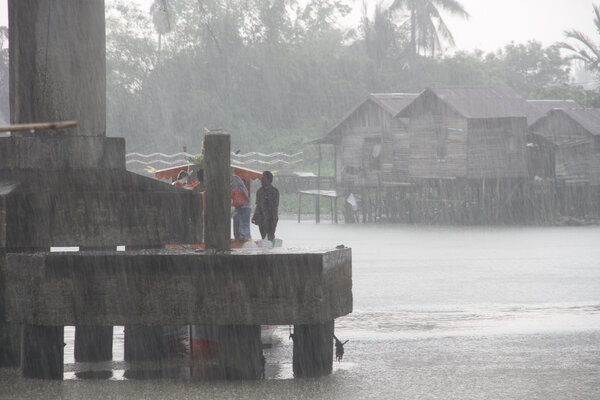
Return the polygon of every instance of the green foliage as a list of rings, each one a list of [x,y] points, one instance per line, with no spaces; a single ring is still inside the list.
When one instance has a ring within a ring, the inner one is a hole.
[[[373,16],[365,16],[357,29],[343,29],[338,22],[351,10],[337,0],[209,0],[168,0],[168,30],[162,24],[156,32],[153,16],[124,1],[107,2],[107,55],[108,103],[107,130],[109,134],[126,137],[128,151],[163,152],[181,151],[184,145],[193,154],[199,151],[206,129],[222,128],[232,135],[232,148],[243,151],[304,151],[308,168],[316,169],[316,148],[302,144],[323,135],[370,92],[419,92],[433,84],[464,85],[507,84],[526,97],[537,98],[551,97],[572,98],[586,105],[598,104],[598,94],[569,86],[569,61],[562,57],[557,47],[544,48],[540,43],[509,44],[494,53],[460,52],[444,58],[411,55],[411,30],[397,15],[379,6]],[[443,4],[457,6],[454,1],[432,2],[443,8]]]

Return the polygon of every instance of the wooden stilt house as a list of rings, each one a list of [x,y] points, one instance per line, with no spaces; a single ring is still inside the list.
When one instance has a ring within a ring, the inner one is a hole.
[[[539,135],[554,145],[552,153],[547,154],[547,158],[553,159],[549,166],[550,170],[542,172],[545,176],[553,176],[560,182],[569,185],[600,185],[600,109],[590,109],[576,108],[574,109],[553,109],[530,126],[529,130],[531,135]]]
[[[529,131],[527,138],[526,150],[527,154],[527,167],[530,179],[554,179],[556,175],[555,162],[556,151],[557,145],[545,137]],[[583,108],[573,100],[561,100],[545,99],[543,100],[526,100],[535,109],[534,118],[528,118],[529,125],[531,125],[554,109],[568,109]]]
[[[534,118],[535,110],[514,91],[506,87],[434,87],[426,89],[410,104],[397,114],[397,118],[409,118],[409,173],[411,178],[527,178],[526,155],[525,149],[527,128],[527,117]]]
[[[402,93],[379,93],[370,95],[351,111],[328,132],[325,136],[312,142],[316,144],[334,144],[335,186],[349,189],[369,187],[374,187],[386,182],[408,182],[408,152],[409,146],[407,129],[407,119],[394,117],[415,98],[418,94]]]

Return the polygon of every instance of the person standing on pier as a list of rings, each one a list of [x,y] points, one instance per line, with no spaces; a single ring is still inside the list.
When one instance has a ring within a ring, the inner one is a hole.
[[[252,219],[252,223],[258,225],[260,232],[262,238],[274,241],[276,228],[278,220],[279,192],[272,184],[273,178],[273,174],[269,171],[264,171],[261,180],[261,188],[259,188],[256,194],[256,207]]]
[[[249,192],[243,180],[232,172],[231,179],[231,194],[232,204],[235,209],[233,221],[234,238],[239,240],[246,241],[251,239],[250,230],[250,220],[251,212]]]

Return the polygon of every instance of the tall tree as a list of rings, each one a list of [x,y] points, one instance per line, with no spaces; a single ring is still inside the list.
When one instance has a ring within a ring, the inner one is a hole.
[[[383,62],[388,56],[391,49],[396,45],[398,40],[397,29],[392,20],[390,10],[383,7],[381,3],[376,4],[372,20],[369,20],[367,7],[365,2],[363,2],[363,13],[362,28],[364,36],[365,48],[366,53],[375,61],[376,68],[379,72]]]
[[[455,15],[468,19],[469,15],[462,5],[456,0],[395,0],[390,7],[390,11],[407,10],[410,14],[405,23],[409,25],[411,34],[410,47],[412,55],[420,54],[425,55],[428,50],[432,56],[437,52],[442,52],[442,39],[446,41],[450,46],[454,46],[455,42],[453,36],[440,13],[439,7]]]
[[[158,34],[158,57],[160,57],[162,45],[162,36],[170,32],[172,28],[171,21],[171,17],[168,5],[167,0],[154,0],[150,8],[150,12],[152,16],[152,21],[155,29]]]

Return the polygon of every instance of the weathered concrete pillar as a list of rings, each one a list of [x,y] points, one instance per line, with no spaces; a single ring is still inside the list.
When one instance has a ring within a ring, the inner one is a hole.
[[[162,326],[140,325],[126,325],[124,335],[124,360],[130,362],[152,360],[157,360],[166,358],[167,354],[167,346],[164,339]]]
[[[22,376],[27,378],[50,379],[62,379],[64,370],[64,361],[63,357],[64,351],[64,327],[57,326],[23,325],[21,340],[21,370]]]
[[[104,136],[106,129],[106,102],[105,21],[104,0],[54,0],[50,1],[32,0],[8,0],[9,15],[10,99],[11,123],[27,123],[72,120],[78,121],[78,129],[63,132],[88,136]]]
[[[5,322],[6,311],[4,302],[5,300],[4,293],[6,293],[5,283],[6,279],[2,272],[4,269],[6,261],[6,252],[1,248],[5,246],[5,243],[2,239],[4,235],[5,225],[5,208],[3,207],[4,199],[0,197],[0,367],[13,367],[19,365],[20,358],[19,354],[20,348],[20,334],[21,329],[20,325]]]
[[[205,241],[206,249],[225,250],[230,250],[231,226],[230,217],[231,209],[230,186],[230,135],[225,133],[210,133],[205,136],[204,176],[205,182]]]
[[[19,365],[20,359],[20,332],[21,328],[20,325],[11,324],[0,322],[0,367],[15,367]]]
[[[75,336],[74,357],[77,362],[96,362],[112,360],[113,330],[113,326],[77,326],[75,332]]]
[[[263,376],[264,370],[264,358],[262,352],[261,333],[261,329],[259,325],[225,325],[218,327],[218,357],[220,373],[221,377],[228,379],[259,379]]]
[[[333,360],[333,344],[334,322],[330,321],[323,324],[299,325],[294,325],[293,348],[293,366],[294,376],[299,377],[316,377],[330,374],[332,370]]]

